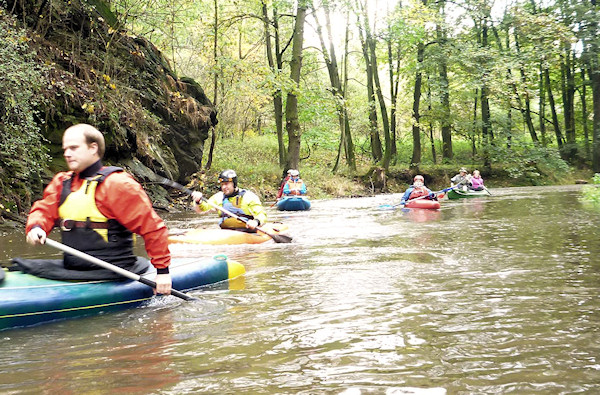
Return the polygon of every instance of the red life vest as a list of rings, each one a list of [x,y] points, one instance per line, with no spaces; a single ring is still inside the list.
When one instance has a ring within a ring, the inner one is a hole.
[[[281,183],[279,190],[276,197],[277,197],[277,199],[281,198],[283,194],[283,190],[285,186],[285,185],[290,178],[290,176],[289,175],[284,178],[284,179]]]
[[[424,187],[415,187],[409,196],[409,198],[408,200],[414,199],[419,197],[429,195],[429,192],[426,187],[422,186]]]

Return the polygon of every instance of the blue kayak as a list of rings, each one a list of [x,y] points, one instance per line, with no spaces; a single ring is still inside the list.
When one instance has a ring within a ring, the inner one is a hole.
[[[298,211],[309,210],[311,206],[310,200],[306,197],[302,196],[285,196],[280,199],[277,203],[278,210],[283,211]]]
[[[0,330],[17,327],[28,326],[50,321],[125,309],[138,306],[154,296],[152,288],[137,281],[127,279],[121,280],[72,281],[54,280],[39,277],[19,271],[7,271],[3,280],[0,284]],[[244,274],[245,269],[240,263],[229,260],[223,255],[219,255],[209,260],[187,259],[174,259],[170,266],[173,288],[183,292],[231,279]],[[152,267],[141,276],[154,280],[156,270]]]

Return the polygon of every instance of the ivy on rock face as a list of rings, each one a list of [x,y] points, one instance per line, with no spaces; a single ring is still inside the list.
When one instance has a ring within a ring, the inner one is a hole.
[[[0,51],[0,111],[0,167],[4,181],[0,185],[0,194],[10,201],[12,196],[36,185],[49,159],[45,145],[45,140],[40,129],[44,118],[41,110],[47,101],[43,93],[46,88],[47,81],[45,75],[48,68],[35,60],[36,55],[28,44],[30,40],[25,30],[19,28],[12,17],[0,14]]]

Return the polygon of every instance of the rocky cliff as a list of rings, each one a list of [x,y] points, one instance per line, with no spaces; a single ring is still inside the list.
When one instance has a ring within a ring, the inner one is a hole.
[[[118,16],[112,14],[103,0],[37,1],[5,0],[0,2],[0,40],[6,44],[0,51],[0,153],[0,203],[5,211],[26,213],[32,202],[41,197],[43,188],[55,172],[65,168],[61,146],[62,131],[74,123],[91,123],[104,133],[107,144],[105,163],[123,166],[144,184],[152,199],[159,204],[167,204],[168,196],[164,189],[151,183],[155,173],[182,182],[200,168],[204,142],[211,127],[217,123],[216,111],[200,85],[193,80],[175,75],[167,60],[155,46],[143,37],[133,35],[119,27]]]

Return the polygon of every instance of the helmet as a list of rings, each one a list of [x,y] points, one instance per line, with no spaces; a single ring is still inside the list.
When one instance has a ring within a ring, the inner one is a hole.
[[[295,177],[299,176],[299,171],[294,169],[290,169],[289,172],[290,176]]]
[[[463,167],[461,168],[460,168],[459,172],[463,172],[467,173],[467,169]]]
[[[413,180],[414,181],[420,180],[420,181],[424,182],[424,177],[421,175],[416,175]]]
[[[237,188],[238,179],[235,171],[230,169],[226,169],[228,170],[223,170],[220,174],[218,178],[218,182],[220,183],[232,181],[234,185],[234,188]]]

